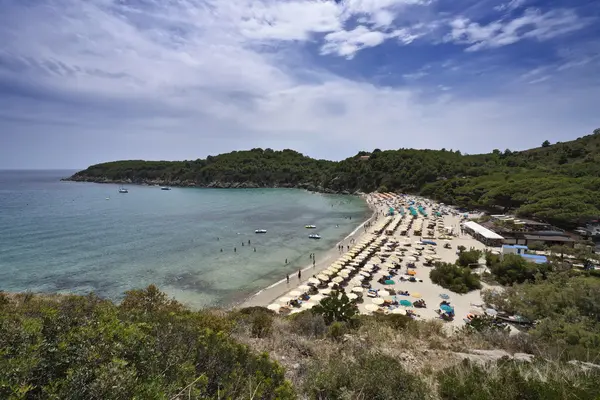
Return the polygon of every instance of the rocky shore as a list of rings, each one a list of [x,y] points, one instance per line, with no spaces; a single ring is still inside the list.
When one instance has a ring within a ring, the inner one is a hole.
[[[70,177],[61,179],[64,181],[85,182],[128,185],[164,186],[177,187],[217,188],[230,189],[274,188],[297,188],[320,193],[333,194],[356,195],[361,195],[363,192],[336,191],[317,185],[310,183],[288,184],[273,184],[259,183],[250,181],[244,182],[230,182],[214,181],[207,184],[198,182],[191,180],[170,180],[156,179],[152,180],[148,179],[134,179],[116,180],[103,177],[89,176],[76,174]]]

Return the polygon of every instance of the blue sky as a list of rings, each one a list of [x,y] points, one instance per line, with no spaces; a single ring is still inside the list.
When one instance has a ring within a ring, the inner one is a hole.
[[[81,168],[94,163],[119,159],[196,159],[212,154],[256,147],[292,148],[317,158],[340,159],[374,148],[453,148],[468,153],[488,152],[495,148],[515,150],[539,146],[543,140],[564,141],[588,134],[600,126],[600,2],[589,0],[554,1],[524,0],[322,0],[0,0],[0,168]]]

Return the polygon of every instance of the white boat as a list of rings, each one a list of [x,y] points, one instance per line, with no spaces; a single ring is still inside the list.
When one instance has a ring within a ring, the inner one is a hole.
[[[314,225],[305,225],[305,228],[308,229],[316,229],[316,226]]]
[[[267,233],[267,230],[263,229],[259,229],[255,230],[255,233],[258,234],[263,234]]]
[[[161,186],[161,190],[171,190],[171,188],[166,186],[162,187]]]
[[[321,239],[321,236],[317,234],[312,234],[308,236],[310,237],[308,238],[313,239]]]
[[[128,190],[126,188],[122,187],[120,188],[119,188],[118,192],[121,193],[128,193]]]

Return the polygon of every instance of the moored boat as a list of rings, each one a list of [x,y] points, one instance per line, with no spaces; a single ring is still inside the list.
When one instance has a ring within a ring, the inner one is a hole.
[[[305,225],[305,228],[308,229],[314,229],[317,227],[314,225]]]
[[[258,234],[263,234],[267,233],[267,230],[263,229],[259,229],[255,230],[255,233]]]
[[[308,238],[313,239],[321,239],[321,236],[317,234],[312,234],[308,236],[310,237]]]

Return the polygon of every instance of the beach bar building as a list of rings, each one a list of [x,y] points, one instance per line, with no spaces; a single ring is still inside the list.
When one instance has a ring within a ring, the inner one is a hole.
[[[501,246],[504,239],[503,237],[487,228],[473,221],[469,221],[464,223],[463,227],[465,231],[469,233],[476,239],[488,246],[492,246],[497,247]]]

